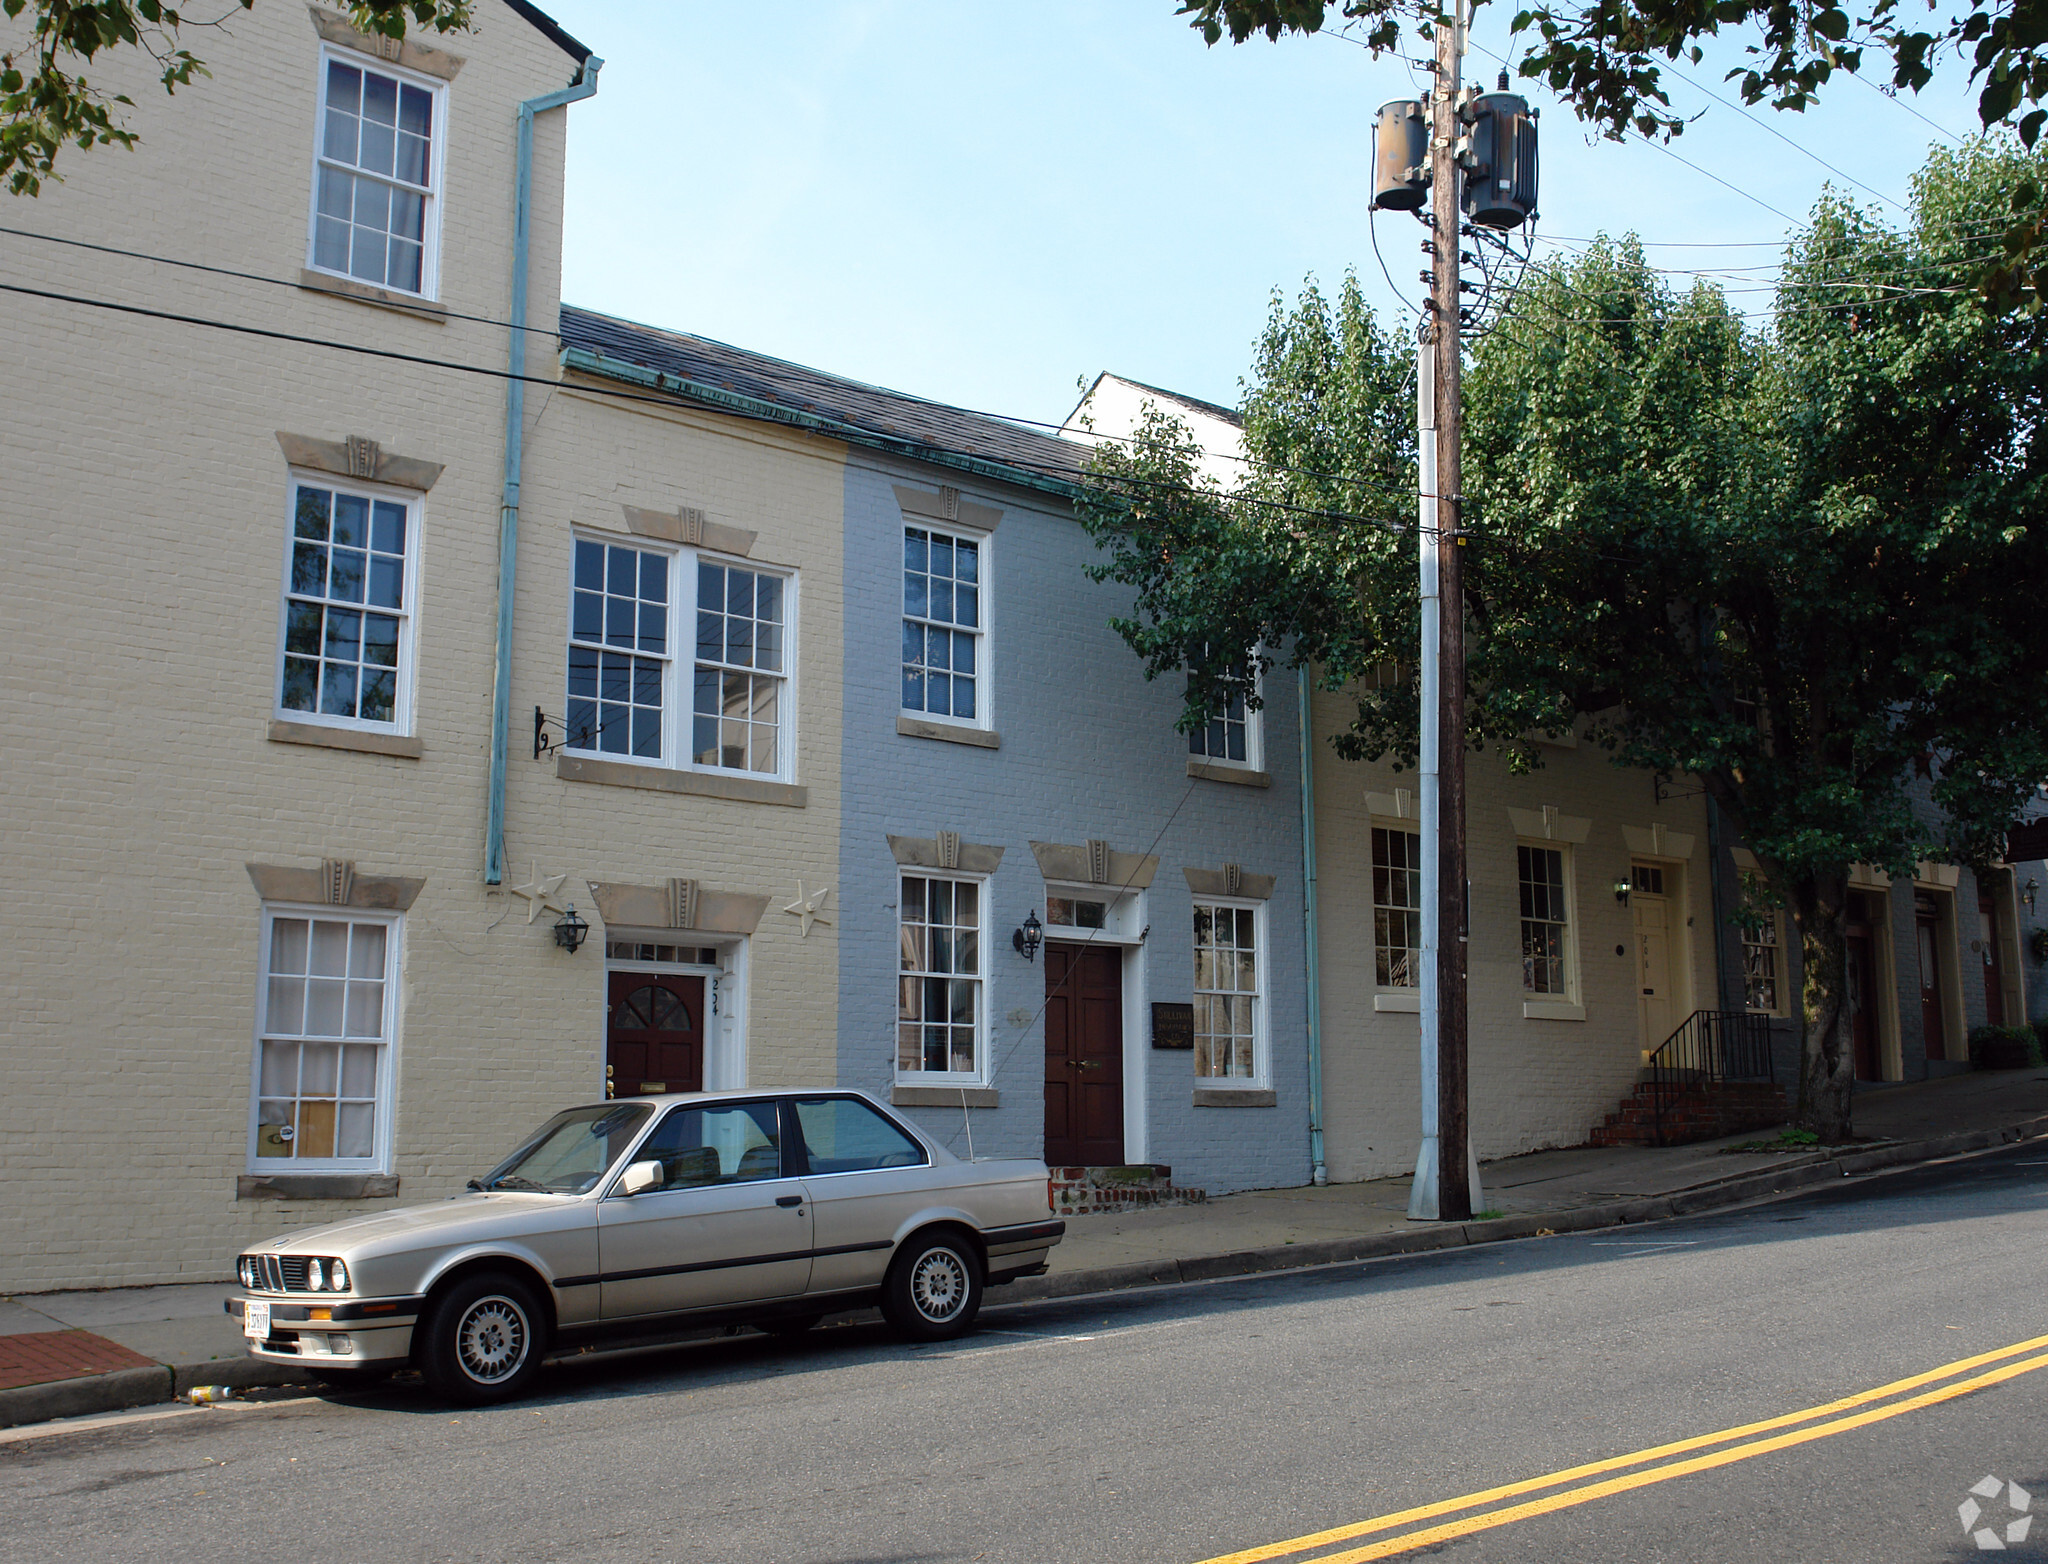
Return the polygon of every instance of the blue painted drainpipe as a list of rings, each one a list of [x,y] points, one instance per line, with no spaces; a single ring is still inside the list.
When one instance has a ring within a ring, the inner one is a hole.
[[[1310,1145],[1313,1184],[1321,1186],[1328,1182],[1324,1150],[1322,1045],[1320,1004],[1319,937],[1313,770],[1314,753],[1311,704],[1312,678],[1310,667],[1304,662],[1298,673],[1299,712],[1298,719],[1303,832],[1307,1047]]]
[[[485,884],[502,884],[504,869],[504,824],[509,725],[509,700],[522,457],[534,115],[595,95],[602,58],[587,56],[570,87],[521,102],[518,111],[513,285],[509,333],[509,379],[507,383],[507,426],[500,526],[499,572]]]

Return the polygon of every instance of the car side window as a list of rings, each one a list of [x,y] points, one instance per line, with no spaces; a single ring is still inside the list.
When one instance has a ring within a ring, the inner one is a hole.
[[[919,1166],[929,1160],[921,1147],[904,1132],[866,1104],[846,1098],[798,1100],[796,1111],[808,1153],[810,1173],[819,1174]]]
[[[781,1176],[780,1138],[775,1104],[759,1102],[704,1108],[676,1108],[667,1116],[639,1152],[636,1161],[653,1160],[662,1164],[663,1178],[654,1191],[678,1190],[771,1180]]]

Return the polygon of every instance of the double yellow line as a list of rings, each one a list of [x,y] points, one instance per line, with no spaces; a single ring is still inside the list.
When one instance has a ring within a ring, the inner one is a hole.
[[[1321,1531],[1212,1558],[1202,1564],[1264,1564],[1465,1511],[1479,1512],[1342,1551],[1317,1555],[1311,1564],[1355,1564],[1384,1558],[1836,1435],[1968,1394],[2048,1367],[2047,1335],[1967,1358],[1829,1403]],[[1511,1500],[1525,1500],[1489,1509],[1483,1507]],[[1992,1363],[2001,1366],[1972,1374]]]

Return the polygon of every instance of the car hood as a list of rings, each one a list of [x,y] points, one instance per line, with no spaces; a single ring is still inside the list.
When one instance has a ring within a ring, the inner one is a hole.
[[[418,1240],[431,1238],[436,1243],[488,1237],[508,1229],[530,1231],[540,1213],[560,1213],[587,1204],[583,1198],[506,1191],[464,1194],[447,1200],[373,1213],[291,1232],[252,1247],[252,1252],[351,1256],[367,1252],[393,1252],[410,1248]]]

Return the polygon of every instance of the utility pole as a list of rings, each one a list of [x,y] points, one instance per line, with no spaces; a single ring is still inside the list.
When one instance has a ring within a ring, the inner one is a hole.
[[[1408,1214],[1415,1220],[1468,1220],[1482,1197],[1468,1114],[1468,878],[1466,860],[1466,679],[1462,571],[1464,549],[1461,444],[1462,239],[1466,216],[1492,230],[1516,228],[1534,217],[1536,150],[1533,115],[1502,76],[1497,93],[1462,102],[1461,66],[1470,0],[1451,0],[1453,14],[1434,21],[1435,83],[1427,102],[1398,101],[1382,106],[1375,128],[1374,206],[1386,210],[1430,211],[1423,249],[1430,295],[1418,332],[1418,577],[1421,617],[1419,787],[1421,854],[1420,1042],[1422,1134]]]

